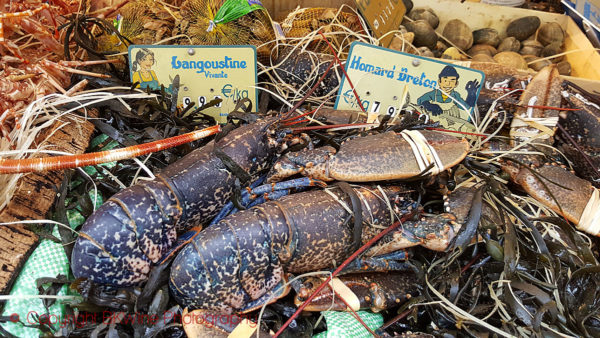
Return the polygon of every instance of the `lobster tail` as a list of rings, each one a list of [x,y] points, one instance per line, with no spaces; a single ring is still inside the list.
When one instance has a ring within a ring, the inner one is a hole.
[[[76,241],[72,256],[72,269],[76,277],[88,277],[94,282],[125,286],[135,285],[146,280],[152,266],[161,259],[175,242],[177,233],[187,230],[191,227],[203,224],[216,216],[233,194],[239,176],[243,176],[251,184],[270,164],[278,149],[278,143],[272,140],[274,124],[272,119],[236,128],[221,138],[193,151],[180,160],[167,167],[152,181],[143,181],[114,195],[91,216],[83,226],[80,237]]]
[[[153,263],[158,262],[174,243],[177,235],[176,226],[182,215],[182,210],[174,193],[165,182],[158,180],[144,182],[122,191],[113,196],[92,215],[83,226],[73,251],[72,258],[73,273],[77,277],[89,277],[93,282],[117,285],[133,285],[145,280]]]
[[[247,305],[260,298],[282,280],[283,270],[276,254],[272,252],[272,240],[270,227],[264,216],[252,210],[235,214],[202,232],[178,254],[173,263],[170,280],[171,291],[178,303],[187,306],[215,311],[223,314],[248,310]],[[241,222],[245,224],[242,226],[233,226]]]

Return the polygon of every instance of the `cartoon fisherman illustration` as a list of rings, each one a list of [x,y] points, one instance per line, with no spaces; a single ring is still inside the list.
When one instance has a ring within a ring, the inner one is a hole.
[[[417,103],[434,116],[444,114],[451,117],[461,119],[461,111],[465,109],[470,110],[475,104],[479,82],[476,80],[469,81],[465,87],[467,94],[466,100],[463,100],[459,93],[455,90],[459,84],[459,75],[454,66],[446,65],[439,74],[438,88],[426,93],[417,99]]]
[[[138,88],[150,88],[151,90],[155,90],[160,88],[160,84],[157,77],[155,73],[151,68],[155,63],[154,53],[150,50],[146,48],[141,48],[136,54],[135,61],[133,62],[132,69],[133,71],[132,82],[139,82]],[[140,68],[138,71],[138,67]]]

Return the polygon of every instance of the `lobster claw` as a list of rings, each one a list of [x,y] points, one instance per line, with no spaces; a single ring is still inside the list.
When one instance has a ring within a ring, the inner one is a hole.
[[[415,221],[407,221],[397,230],[384,237],[369,250],[366,255],[374,256],[416,246],[421,246],[434,251],[447,251],[457,248],[462,250],[470,243],[476,232],[482,214],[489,216],[494,219],[493,212],[488,206],[482,203],[482,195],[486,186],[481,186],[476,190],[471,187],[463,187],[456,190],[444,197],[444,203],[445,213],[424,217]]]
[[[589,181],[582,179],[569,171],[558,166],[546,165],[536,169],[525,167],[519,169],[511,165],[506,165],[503,169],[511,174],[511,180],[519,185],[532,197],[575,224],[579,230],[598,236],[600,231],[599,207],[597,208],[599,196],[598,191]]]
[[[428,166],[433,164],[435,173],[441,172],[461,162],[466,156],[469,150],[469,144],[465,139],[461,139],[438,132],[425,130],[423,131],[406,131],[399,134],[389,132],[350,139],[343,143],[338,151],[330,147],[326,147],[286,154],[275,164],[268,181],[272,181],[298,173],[325,181],[369,182],[387,180],[404,180],[413,179],[421,174]]]
[[[299,152],[289,153],[274,164],[267,177],[267,182],[276,182],[288,177],[298,174],[303,174],[312,178],[324,181],[333,181],[329,176],[328,169],[328,165],[330,158],[335,155],[336,151],[332,146],[326,146],[315,149],[307,149]]]

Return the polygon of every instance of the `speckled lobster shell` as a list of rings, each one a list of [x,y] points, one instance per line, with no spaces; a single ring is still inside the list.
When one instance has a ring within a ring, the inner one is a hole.
[[[177,255],[171,267],[170,288],[178,303],[184,306],[213,310],[222,313],[247,311],[264,303],[267,292],[275,287],[283,279],[283,272],[299,273],[333,267],[334,262],[341,262],[350,255],[353,248],[352,222],[348,222],[350,214],[335,197],[348,205],[352,205],[349,197],[338,188],[331,188],[330,194],[323,190],[310,191],[291,195],[234,214],[203,231]],[[379,190],[362,188],[354,188],[361,198],[363,216],[363,243],[382,230],[372,225],[389,226],[391,222],[387,198],[392,200],[399,194],[409,194],[397,187],[384,188],[387,196],[383,199]],[[411,199],[405,198],[406,204],[412,204]]]
[[[214,217],[229,200],[233,193],[236,178],[214,154],[215,142],[214,141],[192,152],[163,170],[154,180],[141,182],[114,195],[95,212],[85,223],[75,244],[72,255],[72,269],[75,277],[86,277],[98,283],[129,286],[146,280],[151,267],[155,263],[167,252],[174,243],[179,232],[201,224]],[[258,123],[243,126],[234,130],[216,143],[220,149],[251,175],[255,175],[266,168],[270,163],[275,154],[275,148],[269,141],[269,129],[274,120],[266,120]]]

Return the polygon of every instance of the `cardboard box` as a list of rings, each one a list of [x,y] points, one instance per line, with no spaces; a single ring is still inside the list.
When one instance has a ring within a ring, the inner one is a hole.
[[[579,9],[575,8],[578,4],[581,5],[582,1],[576,3],[566,0],[561,0],[566,14],[570,16],[586,34],[595,47],[600,48],[600,9],[591,2],[586,0],[584,7]],[[596,0],[600,6],[600,0]]]

